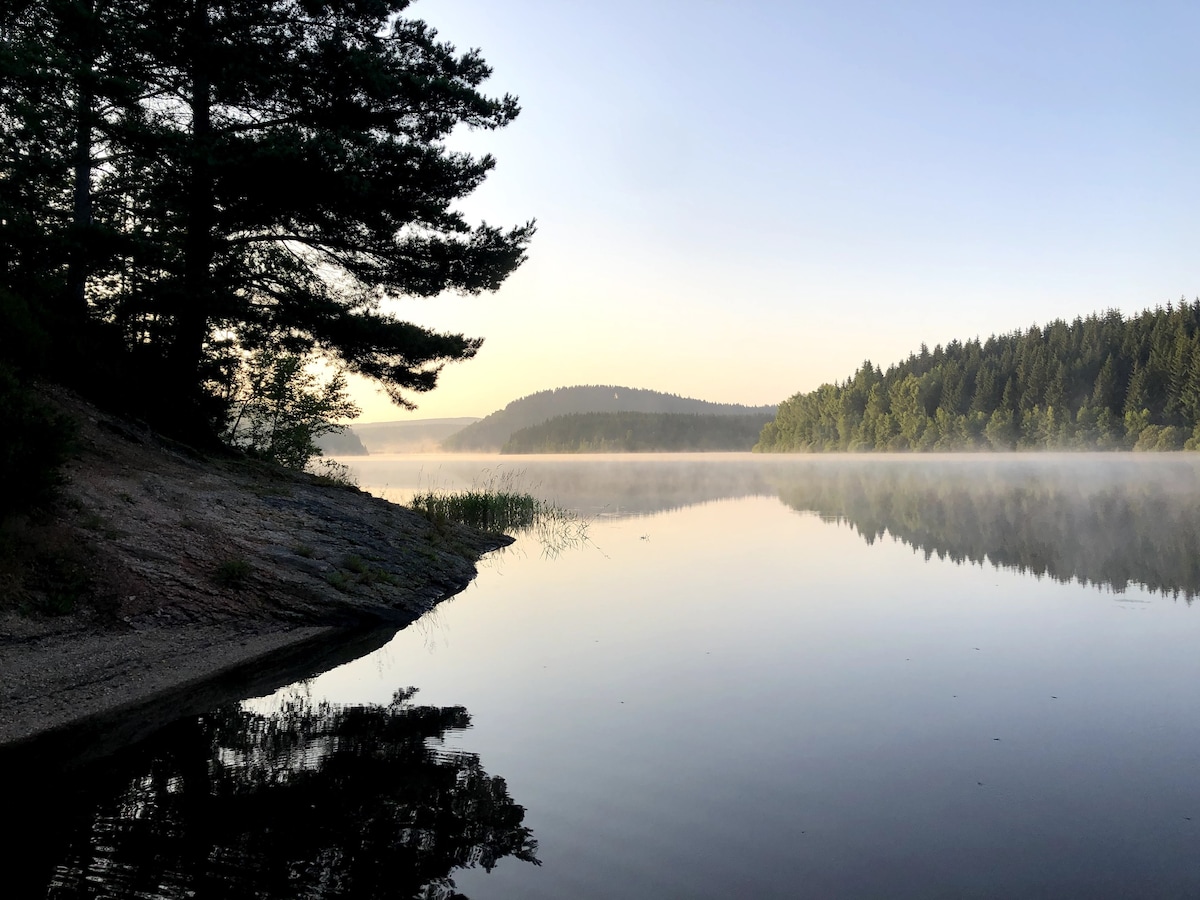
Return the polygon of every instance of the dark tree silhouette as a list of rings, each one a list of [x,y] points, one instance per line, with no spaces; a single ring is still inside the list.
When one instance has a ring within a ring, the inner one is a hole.
[[[495,161],[447,149],[446,140],[456,128],[493,129],[508,125],[519,112],[514,97],[490,98],[479,91],[491,71],[476,50],[460,54],[421,21],[403,18],[409,0],[42,0],[7,4],[0,11],[2,50],[0,197],[1,289],[34,311],[57,359],[69,352],[132,373],[113,392],[138,389],[150,413],[183,409],[192,422],[222,414],[207,398],[220,397],[245,351],[270,344],[294,353],[321,353],[381,383],[398,403],[411,405],[410,393],[432,389],[442,364],[474,355],[480,339],[435,332],[402,320],[387,308],[389,298],[494,290],[523,260],[533,223],[506,230],[466,221],[453,204],[479,186]]]
[[[33,888],[56,897],[93,896],[97,886],[114,895],[269,897],[456,898],[452,871],[477,865],[489,871],[507,856],[537,864],[537,845],[500,777],[487,775],[474,754],[440,750],[430,745],[470,723],[465,709],[416,706],[409,689],[398,692],[388,706],[340,707],[297,699],[270,716],[249,712],[236,705],[178,724],[101,772],[86,771],[52,810],[42,797],[45,830],[27,834],[31,848],[25,864],[37,860]]]

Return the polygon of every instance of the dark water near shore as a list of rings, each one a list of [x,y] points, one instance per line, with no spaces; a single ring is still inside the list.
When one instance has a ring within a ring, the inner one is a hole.
[[[587,544],[552,552],[533,534],[486,560],[474,585],[370,655],[274,693],[182,722],[83,773],[5,772],[10,787],[37,800],[8,865],[41,896],[606,898],[611,897],[1200,897],[1200,652],[1200,458],[754,459],[726,455],[639,458],[371,458],[353,461],[364,486],[401,500],[418,487],[460,487],[513,469],[536,492],[592,517]]]

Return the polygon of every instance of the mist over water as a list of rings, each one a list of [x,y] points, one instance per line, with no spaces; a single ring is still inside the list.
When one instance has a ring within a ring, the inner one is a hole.
[[[889,537],[941,559],[990,565],[1118,589],[1137,584],[1190,600],[1200,591],[1200,460],[1193,454],[1075,454],[934,454],[879,456],[762,456],[751,454],[666,454],[520,457],[510,461],[491,456],[412,456],[359,458],[353,462],[364,488],[402,503],[419,488],[461,489],[503,475],[542,497],[587,516],[610,517],[644,516],[716,500],[774,496],[790,508],[847,523],[869,543]]]
[[[530,534],[485,560],[473,585],[367,657],[190,723],[119,757],[92,778],[86,801],[57,797],[66,831],[30,834],[59,897],[84,896],[95,881],[120,877],[152,896],[185,896],[219,872],[232,896],[381,896],[501,898],[1175,897],[1200,895],[1200,758],[1200,618],[1189,602],[1198,589],[1200,462],[1189,456],[770,457],[692,454],[630,457],[371,457],[351,461],[363,486],[400,501],[418,490],[467,488],[513,469],[532,492],[590,518],[587,543],[548,557]],[[148,841],[131,810],[170,836]],[[413,861],[405,881],[392,858]]]

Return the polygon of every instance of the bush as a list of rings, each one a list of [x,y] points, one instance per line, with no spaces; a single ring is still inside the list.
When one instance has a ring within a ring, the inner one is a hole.
[[[349,398],[345,376],[339,372],[325,381],[309,368],[309,361],[298,355],[262,350],[252,355],[246,362],[232,402],[234,417],[227,427],[225,437],[231,443],[244,449],[251,455],[270,460],[286,467],[302,470],[323,453],[315,442],[318,437],[343,430],[336,420],[356,417],[360,411]],[[329,468],[324,474],[334,477],[335,471]]]
[[[0,362],[0,486],[0,519],[31,509],[47,502],[62,479],[60,468],[67,458],[74,427],[67,418],[50,410],[9,367]]]

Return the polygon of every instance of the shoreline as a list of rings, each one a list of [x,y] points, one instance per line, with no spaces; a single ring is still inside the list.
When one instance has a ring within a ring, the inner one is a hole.
[[[511,538],[440,523],[354,488],[236,456],[208,456],[161,438],[144,426],[112,417],[61,391],[47,398],[76,422],[78,451],[65,467],[66,480],[50,513],[17,524],[8,537],[17,543],[0,575],[0,754],[31,752],[73,734],[79,749],[93,755],[120,733],[132,741],[174,717],[211,708],[236,693],[265,692],[336,665],[369,651],[471,582],[481,555],[511,543]],[[60,614],[47,613],[69,588],[70,608]]]
[[[40,767],[51,764],[69,769],[99,759],[145,738],[178,718],[201,714],[222,704],[264,694],[363,656],[385,645],[403,626],[391,625],[347,629],[312,627],[270,629],[254,634],[229,629],[165,630],[155,633],[101,634],[37,649],[24,660],[33,663],[32,681],[24,683],[29,696],[0,727],[0,761],[35,760]],[[63,686],[55,672],[68,670],[76,675],[85,675],[74,684]],[[101,654],[92,653],[100,640],[109,645]]]

